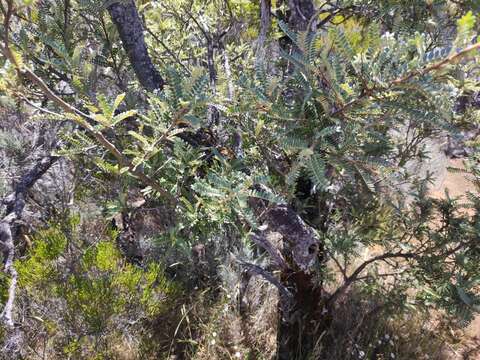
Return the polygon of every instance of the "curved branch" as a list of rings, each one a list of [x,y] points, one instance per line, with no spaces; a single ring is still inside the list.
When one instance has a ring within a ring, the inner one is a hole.
[[[377,261],[396,258],[405,259],[412,259],[418,256],[418,254],[412,253],[406,253],[398,252],[396,253],[387,253],[373,257],[365,261],[360,265],[356,269],[351,275],[347,277],[342,285],[331,295],[327,301],[327,303],[331,304],[348,290],[348,289],[353,283],[359,279],[359,275],[371,264]]]

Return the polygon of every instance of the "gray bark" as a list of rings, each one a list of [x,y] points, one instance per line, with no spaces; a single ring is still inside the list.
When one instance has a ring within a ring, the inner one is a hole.
[[[271,0],[261,0],[260,7],[260,28],[259,35],[257,40],[256,53],[256,60],[257,64],[263,66],[264,62],[265,55],[266,49],[265,51],[265,46],[267,35],[271,25]]]
[[[20,330],[15,327],[14,316],[14,310],[17,281],[18,274],[14,266],[15,254],[15,246],[14,242],[15,230],[15,222],[21,218],[25,205],[25,199],[28,191],[50,168],[59,158],[55,156],[48,156],[43,158],[31,169],[21,177],[20,181],[16,184],[14,192],[6,197],[1,203],[6,206],[6,214],[0,222],[0,249],[3,255],[4,267],[3,271],[10,276],[10,281],[7,301],[0,315],[0,321],[5,327],[7,332],[4,337],[2,353],[7,354],[12,358],[20,351],[22,340],[22,335]]]
[[[13,213],[15,214],[15,220],[20,218],[25,205],[25,199],[27,191],[34,185],[36,181],[42,177],[59,158],[56,156],[46,156],[40,160],[37,164],[24,175],[21,178],[15,187],[15,191],[6,197],[3,201],[3,203],[6,207],[6,218]]]
[[[122,41],[123,47],[127,54],[136,75],[140,83],[147,91],[162,90],[165,83],[160,74],[155,67],[149,55],[145,41],[143,24],[139,16],[134,0],[120,1],[107,6],[107,9],[113,22],[116,27]]]
[[[263,210],[260,219],[264,225],[262,228],[265,239],[274,238],[274,232],[281,239],[282,247],[280,250],[284,259],[286,259],[290,269],[296,272],[301,272],[310,273],[317,262],[321,245],[319,240],[316,234],[311,227],[307,225],[293,209],[286,205],[275,205]]]
[[[292,296],[280,296],[278,308],[280,314],[279,328],[277,336],[278,359],[294,359],[301,358],[311,350],[316,328],[312,323],[320,320],[322,292],[322,287],[315,278],[315,271],[323,264],[323,245],[314,230],[288,205],[269,205],[257,199],[251,199],[250,202],[262,225],[252,240],[269,253],[274,263],[280,270],[280,283],[274,285],[288,292]]]
[[[7,328],[12,329],[14,326],[13,315],[13,308],[15,297],[15,292],[17,280],[17,272],[13,266],[14,256],[14,244],[10,225],[6,222],[0,222],[0,247],[3,253],[5,266],[4,267],[4,272],[10,275],[11,280],[9,288],[7,301],[0,315],[0,318]]]

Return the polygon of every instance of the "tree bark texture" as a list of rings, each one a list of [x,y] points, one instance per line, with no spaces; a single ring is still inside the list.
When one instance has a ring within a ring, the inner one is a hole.
[[[281,282],[293,295],[293,301],[289,304],[284,303],[284,297],[279,299],[279,326],[277,336],[277,356],[278,360],[305,359],[310,354],[321,331],[328,322],[323,313],[323,299],[321,279],[319,276],[319,272],[324,262],[324,253],[322,245],[314,231],[289,207],[278,207],[264,213],[269,226],[282,234],[284,246],[282,253],[286,260],[289,268],[281,271]],[[283,17],[293,31],[315,31],[316,25],[312,19],[315,15],[315,7],[312,0],[283,0],[288,6],[288,11]],[[280,44],[288,52],[292,45],[287,38],[286,43]],[[310,23],[312,28],[308,29]]]
[[[4,263],[3,271],[10,276],[10,281],[7,300],[0,314],[0,322],[5,326],[6,332],[3,339],[3,347],[2,351],[11,358],[19,354],[22,344],[22,334],[19,328],[15,328],[14,313],[15,299],[18,274],[14,266],[15,254],[15,245],[14,241],[15,233],[15,222],[21,218],[25,205],[25,199],[28,191],[51,167],[58,160],[58,156],[46,156],[40,160],[37,164],[21,177],[20,181],[16,185],[13,193],[4,198],[2,205],[6,206],[6,210],[4,218],[0,220],[0,248]]]
[[[20,218],[25,205],[25,197],[28,190],[34,185],[36,181],[42,177],[59,158],[56,156],[46,156],[40,160],[37,164],[24,175],[21,178],[15,187],[15,191],[6,197],[3,201],[3,203],[6,207],[6,218],[13,213],[15,214],[16,218]]]
[[[162,90],[165,83],[160,74],[155,67],[149,55],[145,41],[144,34],[144,29],[142,21],[138,13],[134,0],[120,1],[110,5],[107,9],[113,22],[116,27],[122,41],[123,47],[127,54],[136,75],[140,83],[147,91]]]
[[[323,245],[315,232],[289,205],[266,205],[260,201],[252,200],[250,203],[258,215],[262,225],[254,241],[268,252],[280,270],[280,280],[281,288],[285,288],[293,296],[280,296],[278,305],[279,313],[279,328],[277,336],[277,345],[278,359],[301,359],[312,350],[318,329],[318,324],[322,324],[322,301],[321,284],[315,276],[323,263]]]
[[[261,0],[260,5],[260,26],[259,35],[257,40],[256,53],[256,63],[263,65],[266,51],[265,46],[266,41],[268,32],[270,30],[271,22],[271,0]]]

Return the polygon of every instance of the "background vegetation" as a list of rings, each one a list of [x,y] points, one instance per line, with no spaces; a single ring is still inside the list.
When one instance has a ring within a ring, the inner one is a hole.
[[[480,110],[478,1],[345,0],[329,1],[295,0],[145,0],[0,0],[0,145],[1,249],[0,298],[0,357],[7,359],[428,359],[476,358],[475,345],[457,341],[480,308],[480,196],[480,174],[477,135]],[[438,185],[448,157],[462,157],[464,166],[449,170],[466,175],[473,190],[460,199],[448,195],[434,199],[428,190]]]

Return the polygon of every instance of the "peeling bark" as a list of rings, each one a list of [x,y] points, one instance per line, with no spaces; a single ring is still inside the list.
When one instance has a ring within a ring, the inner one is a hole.
[[[165,83],[163,79],[155,67],[148,53],[144,37],[144,29],[143,24],[139,16],[134,0],[119,1],[107,7],[109,13],[112,20],[116,27],[122,41],[123,47],[127,54],[131,64],[138,79],[141,84],[147,91],[162,90]]]

